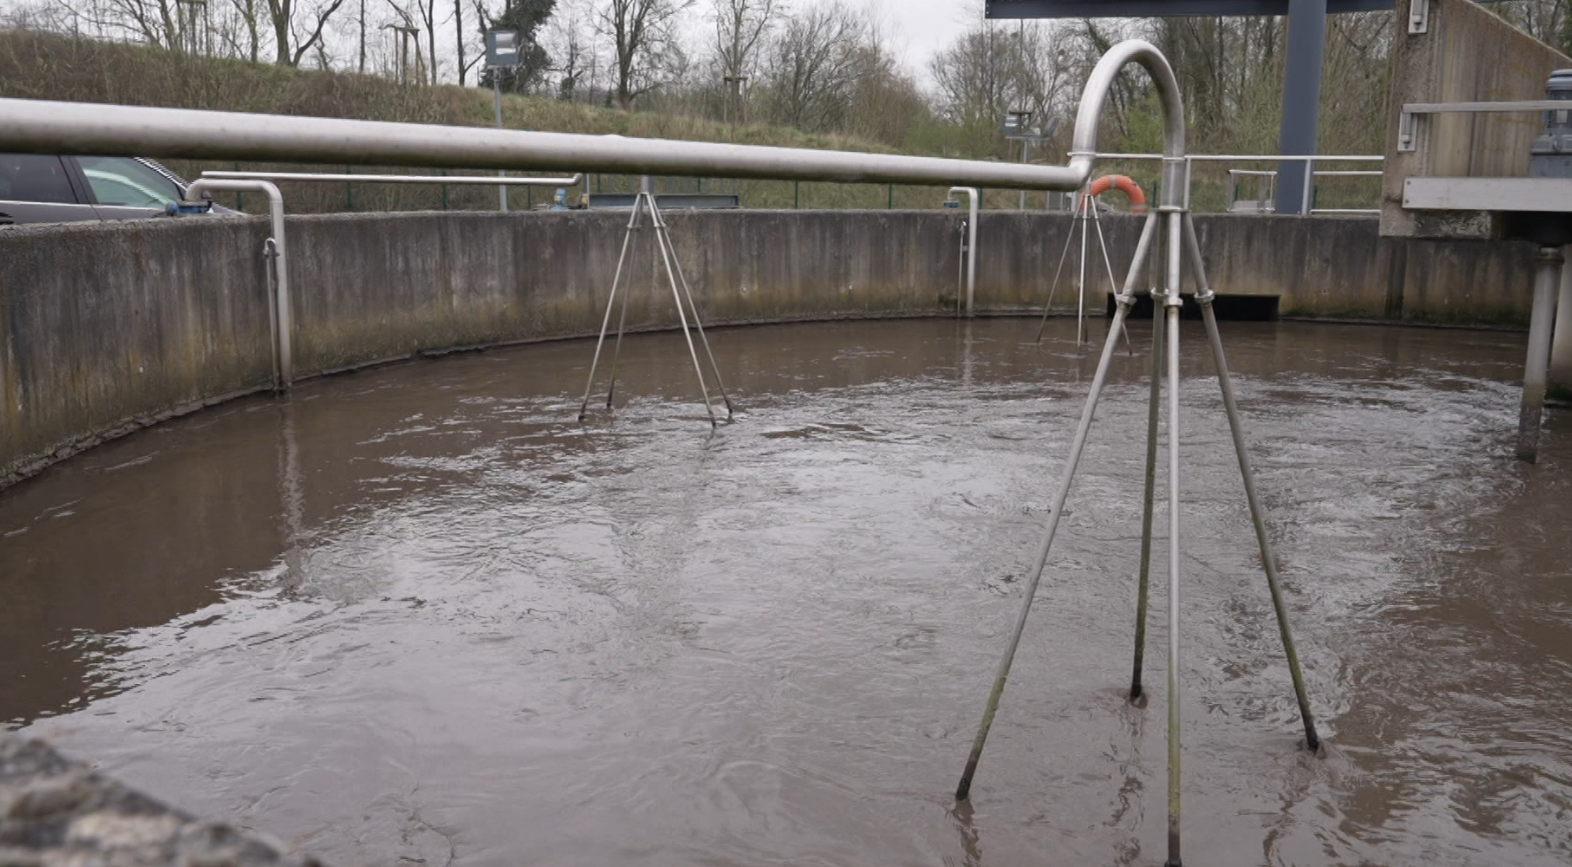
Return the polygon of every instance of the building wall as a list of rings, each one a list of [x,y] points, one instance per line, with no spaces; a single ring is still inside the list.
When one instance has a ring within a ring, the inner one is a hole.
[[[1469,0],[1397,0],[1382,209],[1381,234],[1404,237],[1487,238],[1500,233],[1489,215],[1472,212],[1406,212],[1401,208],[1404,180],[1410,176],[1459,177],[1526,177],[1530,146],[1543,127],[1538,113],[1439,114],[1420,121],[1417,151],[1397,152],[1399,120],[1403,103],[1543,100],[1545,81],[1553,70],[1572,67],[1572,59],[1531,37]],[[1410,35],[1407,24],[1412,3],[1429,3],[1427,32]]]

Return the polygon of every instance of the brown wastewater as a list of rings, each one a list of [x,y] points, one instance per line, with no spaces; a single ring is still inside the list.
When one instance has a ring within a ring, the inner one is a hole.
[[[96,448],[0,495],[0,720],[188,811],[260,831],[335,865],[1156,865],[1165,858],[1165,574],[1155,575],[1144,709],[1126,702],[1134,628],[1150,323],[1136,323],[1114,369],[968,806],[952,800],[1097,357],[1074,343],[1074,322],[1055,320],[1041,346],[1031,319],[785,325],[710,332],[738,417],[711,433],[680,335],[635,335],[625,344],[617,410],[574,421],[593,345],[579,340],[457,356],[302,383],[291,398],[239,400]],[[1572,861],[1572,415],[1549,414],[1538,466],[1513,461],[1522,334],[1287,323],[1222,323],[1325,753],[1307,752],[1200,323],[1185,322],[1182,368],[1184,857],[1192,865],[1566,865]]]

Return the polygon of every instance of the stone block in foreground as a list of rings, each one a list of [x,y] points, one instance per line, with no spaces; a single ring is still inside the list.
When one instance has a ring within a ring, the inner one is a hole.
[[[68,760],[43,742],[0,732],[0,867],[214,867],[322,867],[315,859],[291,857],[274,844],[220,822],[199,820],[94,772],[83,763]]]

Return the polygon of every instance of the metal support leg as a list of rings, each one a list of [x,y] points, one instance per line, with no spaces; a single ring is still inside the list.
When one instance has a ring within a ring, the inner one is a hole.
[[[724,387],[721,374],[701,322],[699,313],[688,282],[682,269],[663,216],[652,199],[651,204],[652,214],[656,222],[657,242],[663,244],[664,249],[669,256],[668,260],[675,271],[702,345],[726,407],[728,422],[732,418],[734,410]]]
[[[1084,342],[1084,315],[1086,271],[1088,252],[1088,231],[1087,224],[1088,220],[1087,211],[1095,206],[1091,196],[1083,196],[1083,204],[1081,216],[1081,242],[1077,307],[1077,346],[1080,347]]]
[[[1214,296],[1207,282],[1193,221],[1187,214],[1185,220],[1185,243],[1197,286],[1197,300],[1201,307],[1237,456],[1246,497],[1296,697],[1305,731],[1307,747],[1313,752],[1318,751],[1320,744],[1299,660],[1293,639],[1277,573],[1276,563],[1248,455],[1241,421],[1212,304]]]
[[[657,237],[657,241],[676,305],[681,328],[690,353],[701,392],[713,428],[718,426],[689,327],[678,282],[673,271],[671,258],[664,244],[659,243],[659,235],[664,228],[652,196],[644,192],[643,197],[648,198]]]
[[[1562,398],[1572,397],[1572,267],[1564,263],[1561,271],[1559,297],[1557,304],[1549,364],[1548,387]],[[1572,248],[1563,248],[1563,259]]]
[[[1110,290],[1117,292],[1120,283],[1115,276],[1109,256],[1105,238],[1101,228],[1099,212],[1093,207],[1092,212],[1092,222],[1098,236],[1099,248],[1103,258],[1110,283]],[[1127,328],[1121,329],[1125,338],[1126,347],[1133,353],[1133,346],[1128,335]]]
[[[956,801],[968,800],[972,782],[1025,627],[1032,603],[1044,569],[1106,378],[1117,337],[1111,331],[1104,346],[1052,505],[1044,538],[1029,579],[1025,587],[1021,608],[996,674],[973,746],[956,792]],[[1133,265],[1127,277],[1125,290],[1120,296],[1115,318],[1116,326],[1122,323],[1134,301],[1133,290],[1140,268]],[[1135,262],[1143,261],[1155,233],[1155,215],[1148,219],[1137,247]]]
[[[1142,535],[1139,571],[1134,661],[1130,694],[1131,701],[1139,700],[1143,695],[1142,675],[1148,606],[1154,512],[1154,502],[1161,386],[1163,366],[1163,335],[1165,328],[1161,299],[1154,293],[1153,301],[1152,358],[1143,500]]]
[[[1051,313],[1051,306],[1067,256],[1074,239],[1075,224],[1073,216],[1070,230],[1067,235],[1064,247],[1053,279],[1050,285],[1050,291],[1035,342],[1040,343],[1045,330],[1048,319]]]
[[[1180,571],[1179,414],[1179,315],[1182,302],[1180,280],[1180,251],[1182,228],[1180,211],[1168,211],[1167,285],[1165,296],[1167,328],[1168,422],[1169,465],[1168,469],[1169,559],[1167,715],[1168,749],[1168,854],[1167,867],[1180,867],[1181,740],[1180,635]]]
[[[623,273],[628,252],[642,204],[641,199],[636,199],[624,239],[607,304],[606,310],[586,384],[586,389],[578,417],[581,422],[586,419],[589,396],[592,389],[595,372],[609,326],[611,314]]]
[[[1536,462],[1547,382],[1547,375],[1560,274],[1564,260],[1558,248],[1541,247],[1538,256],[1520,415],[1516,453],[1518,459],[1531,463]]]

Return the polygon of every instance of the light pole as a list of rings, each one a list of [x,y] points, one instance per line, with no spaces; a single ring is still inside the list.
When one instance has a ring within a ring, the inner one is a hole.
[[[485,32],[486,52],[485,64],[487,69],[491,71],[494,93],[495,124],[498,129],[503,127],[500,87],[501,70],[517,68],[519,57],[519,35],[517,31],[509,30],[489,30]],[[499,194],[500,212],[508,212],[507,186],[499,185]],[[499,171],[499,176],[506,177],[506,171]]]
[[[741,104],[741,89],[748,79],[748,75],[734,75],[728,74],[723,76],[723,81],[726,86],[726,98],[723,113],[724,122],[730,126],[730,110],[733,100],[737,102],[740,110]]]

